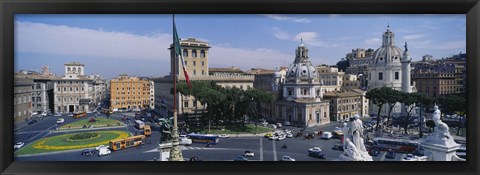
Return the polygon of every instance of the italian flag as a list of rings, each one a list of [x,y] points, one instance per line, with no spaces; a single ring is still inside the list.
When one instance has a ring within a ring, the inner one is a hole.
[[[189,76],[187,71],[186,68],[184,59],[182,54],[181,53],[180,37],[179,39],[174,19],[173,20],[173,39],[174,47],[175,57],[176,59],[178,55],[180,56],[182,63],[183,71],[185,76],[186,82],[190,89],[192,88],[189,80]]]

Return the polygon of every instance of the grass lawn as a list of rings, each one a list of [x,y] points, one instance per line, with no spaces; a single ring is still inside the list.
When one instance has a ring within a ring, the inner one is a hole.
[[[124,125],[122,122],[117,120],[104,118],[94,118],[97,120],[94,122],[89,122],[89,118],[87,118],[68,124],[64,125],[59,127],[59,129],[74,129],[83,128],[84,124],[85,125],[87,126],[92,125],[97,128],[100,127],[105,127],[109,125],[113,126]]]
[[[223,131],[220,129],[213,129],[213,126],[211,129],[209,134],[254,134],[255,132],[255,125],[253,124],[245,124],[245,126],[225,126],[225,128]],[[272,130],[272,128],[265,127],[258,125],[257,124],[257,129],[256,133],[258,134],[262,133],[271,132]],[[208,127],[207,129],[200,131],[200,133],[207,133],[208,131]]]
[[[81,141],[70,141],[66,139],[78,133],[68,134],[59,135],[45,138],[38,140],[22,148],[14,154],[19,155],[32,154],[50,152],[61,151],[66,150],[88,148],[95,147],[99,145],[108,145],[108,141],[115,139],[124,138],[130,136],[130,133],[123,131],[92,131],[99,134],[99,137],[94,138]]]

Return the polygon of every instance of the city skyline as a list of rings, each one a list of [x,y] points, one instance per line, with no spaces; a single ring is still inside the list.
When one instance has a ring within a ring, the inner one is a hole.
[[[360,48],[371,48],[375,50],[381,46],[381,37],[388,24],[395,35],[395,44],[402,47],[404,42],[408,42],[410,54],[414,61],[419,60],[426,54],[432,55],[436,58],[448,57],[466,50],[466,28],[465,15],[331,15],[175,15],[176,23],[180,38],[192,37],[209,42],[212,47],[210,51],[210,67],[238,67],[245,71],[257,67],[274,69],[281,66],[289,66],[294,56],[294,51],[301,38],[310,50],[310,59],[314,65],[326,64],[333,65],[353,49]],[[15,20],[15,70],[40,70],[42,66],[48,65],[54,74],[63,75],[63,63],[76,61],[85,64],[87,74],[98,74],[105,78],[112,78],[124,73],[134,76],[150,76],[157,77],[170,74],[170,54],[167,48],[172,43],[172,15],[16,15]]]

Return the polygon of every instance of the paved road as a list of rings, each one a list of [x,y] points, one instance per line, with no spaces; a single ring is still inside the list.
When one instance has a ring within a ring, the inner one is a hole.
[[[254,152],[255,156],[247,159],[254,161],[278,161],[284,156],[288,156],[292,157],[298,161],[331,161],[338,158],[342,151],[332,150],[332,147],[336,144],[340,144],[340,139],[335,139],[325,140],[321,139],[316,135],[314,139],[306,140],[302,137],[296,138],[288,138],[282,141],[273,141],[263,137],[262,136],[236,137],[220,140],[219,144],[214,145],[210,148],[206,148],[204,144],[197,144],[195,143],[190,146],[182,146],[182,151],[184,158],[196,156],[205,161],[231,161],[237,157],[243,155],[244,151],[248,150]],[[125,150],[115,151],[110,155],[101,157],[95,156],[81,156],[82,149],[50,154],[29,156],[16,157],[15,160],[36,161],[151,161],[155,159],[159,159],[159,153],[157,149],[160,135],[157,126],[153,125],[153,131],[151,139],[151,144],[146,144],[138,148],[130,148]],[[27,144],[37,139],[47,136],[53,136],[61,133],[50,132],[51,127],[56,125],[56,119],[59,117],[48,117],[43,120],[35,124],[20,130],[15,133],[16,141],[23,141]],[[342,126],[342,123],[333,122],[320,127],[306,128],[305,133],[321,130],[325,131],[331,131],[338,126]],[[308,149],[315,146],[320,147],[327,156],[327,159],[319,159],[308,156]],[[121,121],[128,125],[122,128],[109,129],[104,130],[122,130],[127,131],[133,134],[142,132],[133,127],[133,120]],[[134,113],[116,113],[109,118],[120,120],[125,115],[133,117]],[[382,152],[380,156],[374,157],[374,160],[399,160],[403,155],[399,153],[395,159],[384,159],[386,153]],[[66,119],[64,124],[76,121],[70,117],[62,117]],[[304,128],[284,127],[293,130],[295,132]],[[287,145],[287,149],[282,148],[283,144]],[[30,132],[34,134],[29,138]],[[84,131],[75,131],[79,133]]]

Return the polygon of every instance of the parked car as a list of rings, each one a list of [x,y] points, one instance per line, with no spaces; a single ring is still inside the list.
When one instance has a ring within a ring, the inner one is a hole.
[[[60,119],[57,119],[56,123],[59,124],[64,123],[65,120],[62,118],[58,118]]]
[[[244,152],[244,157],[254,157],[254,153],[248,150]]]
[[[248,159],[247,159],[243,156],[238,156],[233,160],[236,161],[248,161]]]
[[[288,138],[292,138],[293,136],[293,134],[291,133],[287,133],[286,136]]]
[[[407,156],[403,159],[408,160],[410,160],[414,158],[414,155],[412,154],[407,154]]]
[[[289,156],[283,156],[281,160],[282,161],[295,161],[295,159]]]
[[[385,157],[390,159],[394,159],[396,154],[395,152],[391,151],[387,153]]]
[[[343,145],[339,144],[335,145],[331,148],[334,150],[344,151]]]
[[[91,149],[85,149],[83,150],[81,155],[86,156],[91,156],[95,154],[97,152],[95,150]]]
[[[195,157],[190,157],[190,161],[202,161],[199,157],[193,156]]]
[[[59,113],[55,113],[54,116],[59,117],[63,116]]]
[[[229,135],[227,134],[223,134],[219,135],[219,138],[229,138]]]
[[[321,152],[310,152],[308,155],[308,156],[322,159],[326,159],[326,154],[325,154]]]
[[[308,150],[310,152],[321,152],[322,151],[321,148],[317,147],[313,147]]]
[[[24,142],[18,142],[14,145],[14,149],[19,149],[24,146]]]
[[[111,150],[107,148],[104,147],[104,148],[99,149],[98,156],[110,155],[111,154]]]
[[[291,126],[291,123],[287,121],[286,122],[285,121],[283,125],[286,126]]]

